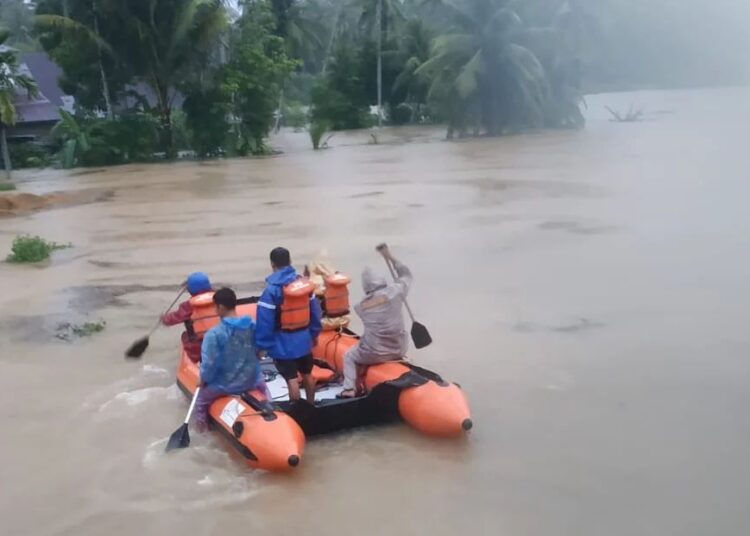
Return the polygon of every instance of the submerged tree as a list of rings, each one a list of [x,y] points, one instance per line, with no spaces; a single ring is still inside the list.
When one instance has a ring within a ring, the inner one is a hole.
[[[480,126],[490,135],[499,135],[510,127],[530,126],[538,127],[544,124],[544,107],[549,94],[549,86],[543,67],[532,51],[518,43],[524,27],[510,0],[466,0],[460,4],[444,3],[454,22],[451,31],[436,38],[433,44],[431,57],[415,72],[429,77],[431,81],[429,95],[448,110],[449,138],[455,128],[462,130],[471,125],[475,128]]]

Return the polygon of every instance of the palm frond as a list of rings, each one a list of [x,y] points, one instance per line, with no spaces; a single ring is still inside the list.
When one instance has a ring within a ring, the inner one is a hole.
[[[45,15],[35,15],[35,25],[37,29],[44,30],[52,30],[86,36],[94,44],[99,46],[103,52],[107,53],[110,57],[115,57],[114,49],[111,45],[94,32],[94,30],[83,24],[68,17],[47,14]]]
[[[14,92],[4,91],[0,91],[0,121],[5,125],[12,126],[16,123],[17,117],[16,109],[14,101],[15,96]]]
[[[459,96],[463,98],[467,98],[477,90],[479,82],[478,79],[484,68],[482,57],[482,51],[480,48],[469,62],[464,65],[455,81],[456,90]]]

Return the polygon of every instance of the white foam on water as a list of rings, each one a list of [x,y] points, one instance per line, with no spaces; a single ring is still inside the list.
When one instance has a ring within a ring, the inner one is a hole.
[[[113,401],[118,399],[124,392],[133,391],[134,389],[152,386],[156,377],[167,379],[171,376],[167,369],[151,364],[145,364],[137,374],[115,382],[89,394],[84,401],[81,409],[102,411],[102,407]]]
[[[142,466],[146,469],[154,469],[158,463],[159,459],[164,453],[164,451],[168,438],[163,438],[150,443],[147,447],[142,459]]]
[[[153,493],[148,500],[120,498],[117,503],[126,510],[151,513],[175,510],[198,510],[243,503],[259,493],[261,489],[256,477],[257,473],[238,463],[210,435],[194,434],[190,447],[178,453],[165,453],[165,448],[168,438],[161,438],[148,444],[142,458],[142,466],[152,475],[147,479],[153,479]],[[160,493],[159,488],[164,482],[170,482],[170,493]],[[175,485],[175,480],[184,481],[185,485]],[[168,473],[170,478],[165,478],[163,473]]]
[[[142,372],[147,375],[153,375],[166,376],[170,374],[165,368],[161,367],[151,364],[145,364],[142,369]]]
[[[157,398],[164,400],[174,400],[179,396],[179,392],[174,384],[166,387],[148,387],[131,391],[120,392],[111,399],[101,404],[98,409],[99,414],[105,412],[114,404],[118,402],[122,402],[131,407],[140,405]]]

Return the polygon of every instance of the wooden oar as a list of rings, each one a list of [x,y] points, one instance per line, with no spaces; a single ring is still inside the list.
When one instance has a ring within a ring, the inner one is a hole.
[[[192,399],[184,423],[176,431],[172,433],[166,446],[165,451],[168,452],[175,449],[179,449],[188,447],[190,443],[189,428],[189,422],[200,391],[200,387],[197,387]]]
[[[416,321],[413,313],[405,297],[404,298],[404,304],[409,315],[412,321],[411,336],[415,346],[418,349],[424,348],[432,343],[432,338],[426,326]],[[383,257],[395,281],[398,277],[394,267],[391,262],[391,259],[383,252],[387,249],[387,245],[383,243],[377,246],[377,250]]]
[[[186,288],[182,287],[178,295],[157,321],[157,322],[146,336],[136,341],[129,347],[125,353],[126,358],[136,359],[140,358],[148,347],[149,345],[149,339],[162,323],[162,318],[164,314],[168,313],[182,296],[186,290]]]

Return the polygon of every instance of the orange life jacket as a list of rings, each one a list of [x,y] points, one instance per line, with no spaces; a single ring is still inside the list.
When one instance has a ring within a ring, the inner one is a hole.
[[[333,318],[343,316],[349,314],[350,308],[348,286],[351,280],[345,275],[337,272],[325,278],[325,289],[323,305],[325,316]]]
[[[191,319],[189,323],[188,333],[193,337],[200,338],[211,328],[218,324],[219,318],[213,301],[214,291],[202,293],[191,297],[189,301],[192,307]]]
[[[299,276],[297,279],[283,287],[283,299],[280,308],[280,327],[282,331],[295,331],[306,329],[310,323],[310,301],[315,288],[314,284],[307,279]]]

